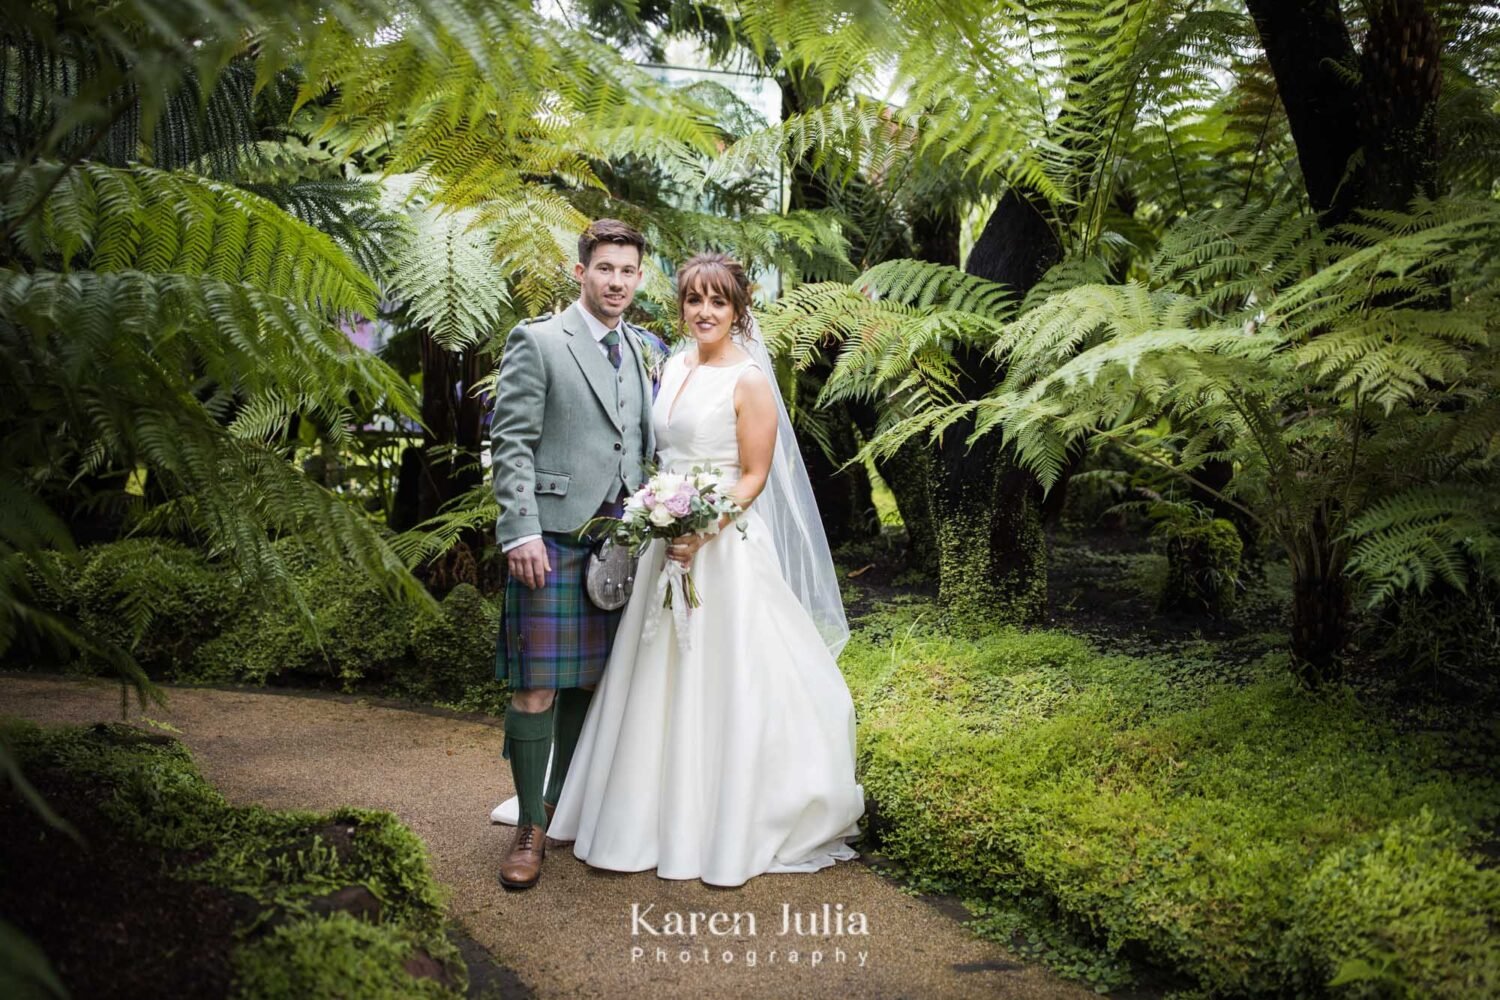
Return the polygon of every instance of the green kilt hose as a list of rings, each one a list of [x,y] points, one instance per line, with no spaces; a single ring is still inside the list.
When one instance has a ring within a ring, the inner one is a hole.
[[[512,690],[592,687],[598,683],[608,658],[624,608],[608,612],[597,607],[587,596],[584,583],[588,557],[593,546],[591,541],[571,534],[544,533],[542,538],[551,568],[544,587],[534,591],[509,576],[505,582],[503,611],[496,651],[496,678],[506,680]],[[623,507],[607,503],[598,515],[618,517]]]

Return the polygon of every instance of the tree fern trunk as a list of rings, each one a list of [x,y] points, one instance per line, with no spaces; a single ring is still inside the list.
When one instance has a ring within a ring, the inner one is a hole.
[[[879,531],[870,481],[863,466],[857,463],[841,470],[839,465],[858,454],[859,446],[852,418],[844,404],[834,404],[823,411],[834,456],[833,461],[809,435],[799,435],[799,444],[830,545],[837,546],[877,535]],[[831,372],[831,365],[821,365],[808,369],[821,385]]]
[[[473,386],[484,376],[477,350],[458,353],[445,348],[424,331],[421,335],[423,445],[417,472],[417,518],[420,523],[436,515],[447,504],[480,482],[483,476],[478,452],[481,435],[482,406],[472,395]],[[430,588],[442,593],[461,582],[482,586],[477,567],[488,537],[483,531],[469,531],[450,549],[421,568],[421,575]]]
[[[935,580],[939,577],[940,565],[936,518],[933,503],[933,485],[937,475],[937,450],[923,438],[908,440],[894,456],[876,462],[877,470],[891,491],[901,516],[907,539],[905,562],[908,569]],[[917,259],[957,267],[961,265],[960,236],[962,224],[955,202],[932,205],[912,219],[912,255]],[[851,407],[857,423],[867,439],[875,433],[879,421],[876,407]]]
[[[1357,56],[1337,0],[1311,0],[1296,4],[1267,0],[1247,0],[1273,71],[1290,124],[1310,201],[1327,226],[1346,221],[1357,208],[1405,210],[1416,196],[1436,194],[1437,138],[1435,119],[1441,83],[1439,30],[1422,0],[1378,0],[1366,5],[1370,26]],[[1340,544],[1320,515],[1304,527],[1293,562],[1293,670],[1304,683],[1313,686],[1341,676],[1339,659],[1348,634],[1349,596]],[[1362,149],[1363,157],[1351,171],[1351,158]]]
[[[1422,0],[1378,0],[1368,5],[1370,27],[1357,54],[1337,0],[1286,3],[1281,0],[1247,0],[1286,110],[1310,202],[1329,226],[1344,221],[1361,206],[1404,210],[1418,193],[1434,194],[1437,157],[1436,109],[1441,86],[1439,29]],[[1363,147],[1362,167],[1350,172],[1350,158]]]
[[[1341,655],[1348,639],[1349,599],[1347,580],[1340,572],[1293,575],[1292,637],[1292,670],[1305,687],[1314,688],[1339,679],[1342,675]]]
[[[1047,566],[1040,483],[1016,463],[1012,449],[1005,447],[996,432],[979,439],[971,449],[966,442],[973,423],[965,421],[948,429],[941,446],[933,495],[940,563],[940,601],[954,628],[974,632],[999,622],[1020,623],[1039,620],[1045,610]],[[970,254],[966,271],[1007,285],[1022,295],[1061,257],[1061,244],[1042,210],[1042,202],[1013,187],[999,202]],[[957,351],[963,397],[975,400],[999,382],[1003,372],[982,350]]]
[[[932,484],[937,472],[934,453],[925,440],[914,439],[908,441],[896,454],[878,464],[877,469],[893,493],[907,536],[906,567],[925,576],[938,578],[940,567],[937,532],[932,497]]]
[[[952,630],[960,635],[977,635],[999,624],[1028,624],[1040,621],[1045,611],[1047,558],[1041,515],[1041,491],[1033,476],[1014,465],[995,434],[979,440],[972,452],[945,447],[933,500],[940,565],[939,599]]]
[[[839,471],[839,467],[859,452],[854,418],[846,404],[837,403],[823,409],[832,458],[809,435],[799,434],[799,443],[830,545],[835,546],[871,537],[880,533],[870,483],[864,469],[857,464]],[[830,207],[824,178],[810,160],[799,158],[790,165],[789,200],[792,210],[820,210]],[[811,83],[793,72],[778,77],[784,119],[806,112],[822,103],[822,97],[811,90],[821,91],[821,84]],[[808,367],[806,374],[821,387],[832,373],[832,361],[822,361]]]
[[[1371,6],[1370,26],[1361,53],[1360,129],[1364,140],[1364,205],[1393,210],[1405,210],[1416,195],[1435,196],[1438,158],[1437,105],[1441,88],[1440,52],[1441,40],[1438,27],[1421,0],[1384,0]]]
[[[1344,543],[1339,540],[1340,529],[1330,524],[1326,510],[1319,508],[1313,514],[1309,522],[1290,545],[1293,597],[1291,651],[1293,672],[1306,687],[1314,688],[1342,677],[1342,654],[1348,638],[1351,607],[1349,582],[1345,570],[1347,555]]]
[[[1355,92],[1349,78],[1356,68],[1355,53],[1338,0],[1309,0],[1297,4],[1280,0],[1246,0],[1267,55],[1296,146],[1303,178],[1312,206],[1329,224],[1340,222],[1358,199],[1357,178],[1345,178],[1349,160],[1360,144]]]

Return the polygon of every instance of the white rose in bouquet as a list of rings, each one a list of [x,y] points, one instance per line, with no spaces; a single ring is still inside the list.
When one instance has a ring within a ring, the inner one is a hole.
[[[658,527],[666,527],[671,525],[675,519],[664,503],[658,503],[651,511],[649,518],[650,522]]]

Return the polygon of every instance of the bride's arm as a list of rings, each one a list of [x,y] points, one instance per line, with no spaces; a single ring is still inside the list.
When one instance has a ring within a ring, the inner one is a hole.
[[[752,367],[737,382],[734,395],[737,435],[741,474],[733,494],[741,509],[747,509],[765,488],[770,472],[777,433],[778,416],[775,399],[766,375]]]

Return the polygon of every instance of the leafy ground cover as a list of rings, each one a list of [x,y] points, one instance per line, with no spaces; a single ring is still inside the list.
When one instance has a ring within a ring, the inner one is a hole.
[[[1351,995],[1474,996],[1500,991],[1500,950],[1492,933],[1500,902],[1500,873],[1484,862],[1500,807],[1493,767],[1500,759],[1493,721],[1412,710],[1399,718],[1349,686],[1310,695],[1296,688],[1277,652],[1224,659],[1216,642],[1176,643],[1154,654],[1112,655],[1063,631],[1004,631],[972,643],[945,636],[929,600],[910,597],[864,616],[841,662],[860,711],[859,761],[881,850],[920,888],[958,893],[969,901],[976,931],[994,934],[1102,988],[1126,986],[1150,966],[1167,970],[1166,984],[1212,995],[1319,995],[1335,983]]]
[[[120,725],[51,729],[7,722],[6,737],[31,782],[78,837],[49,825],[9,785],[0,796],[0,910],[49,959],[56,978],[76,997],[240,996],[458,997],[462,996],[467,975],[457,950],[446,936],[442,900],[419,840],[389,813],[349,809],[326,814],[233,807],[198,774],[187,751],[173,738]],[[45,995],[36,981],[10,995]]]

